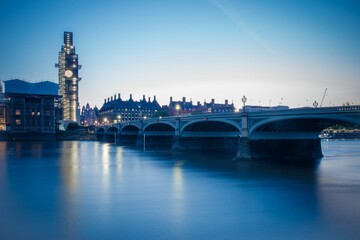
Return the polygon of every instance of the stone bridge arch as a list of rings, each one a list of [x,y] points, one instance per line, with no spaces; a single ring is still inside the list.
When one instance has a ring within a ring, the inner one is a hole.
[[[241,128],[238,123],[230,120],[222,119],[212,119],[210,120],[206,119],[202,120],[191,121],[183,125],[180,131],[180,136],[186,137],[186,136],[190,137],[190,136],[194,137],[198,136],[201,137],[202,135],[212,137],[238,137],[241,132]]]
[[[106,131],[106,133],[111,134],[117,133],[119,129],[117,127],[113,126],[109,127]]]
[[[132,124],[128,124],[130,125],[125,125],[121,127],[120,132],[139,132],[140,128],[139,126]]]
[[[148,124],[144,126],[143,130],[144,134],[149,135],[173,135],[171,136],[175,135],[175,128],[172,124],[165,122],[155,122],[153,123],[148,123]]]
[[[291,116],[281,116],[268,118],[264,120],[260,120],[255,122],[252,126],[249,126],[249,139],[255,139],[259,138],[264,139],[283,139],[317,139],[320,132],[329,127],[333,126],[337,124],[344,124],[342,125],[351,124],[360,125],[359,119],[347,116],[335,115],[323,115],[317,114],[315,115],[307,115],[301,116],[297,115]]]
[[[101,134],[105,133],[105,128],[101,128],[103,127],[99,128],[98,128],[96,132],[96,133]]]

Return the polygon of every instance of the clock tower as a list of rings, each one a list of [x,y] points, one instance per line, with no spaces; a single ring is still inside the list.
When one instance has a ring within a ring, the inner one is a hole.
[[[73,44],[73,32],[64,32],[64,42],[59,53],[58,63],[54,65],[59,69],[58,75],[59,77],[59,93],[61,96],[61,107],[62,115],[61,113],[62,120],[69,121],[80,122],[79,92],[79,81],[82,79],[78,77],[78,72],[81,67],[78,63],[78,56],[75,51],[75,47]]]

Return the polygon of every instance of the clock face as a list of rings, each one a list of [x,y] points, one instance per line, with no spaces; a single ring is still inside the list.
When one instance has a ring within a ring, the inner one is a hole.
[[[69,78],[73,76],[73,72],[70,70],[66,70],[65,73],[65,77]]]

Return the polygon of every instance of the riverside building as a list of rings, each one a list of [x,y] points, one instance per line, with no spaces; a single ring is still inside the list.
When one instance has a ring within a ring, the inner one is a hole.
[[[215,99],[211,99],[211,102],[207,103],[205,100],[203,104],[201,104],[198,100],[197,104],[193,104],[192,100],[188,101],[187,102],[185,97],[182,98],[182,101],[174,101],[172,96],[171,98],[170,96],[169,110],[169,114],[172,115],[186,115],[191,114],[212,113],[224,113],[235,112],[235,107],[233,103],[230,104],[227,99],[223,104],[219,103],[215,103]]]
[[[0,80],[0,131],[5,131],[6,129],[6,118],[7,114],[6,114],[8,109],[7,106],[8,106],[7,101],[3,92],[2,80],[1,82]]]
[[[5,98],[7,102],[6,131],[13,133],[55,133],[56,128],[55,119],[55,101],[58,97],[58,84],[47,81],[35,83],[31,83],[17,79],[5,81]]]
[[[134,101],[131,93],[129,100],[122,100],[119,93],[117,97],[115,93],[115,95],[109,98],[104,100],[104,104],[100,109],[98,114],[99,124],[110,124],[119,122],[126,121],[138,120],[151,117],[161,109],[160,105],[157,101],[155,95],[152,102],[149,97],[147,101],[144,94],[143,99],[138,101]]]

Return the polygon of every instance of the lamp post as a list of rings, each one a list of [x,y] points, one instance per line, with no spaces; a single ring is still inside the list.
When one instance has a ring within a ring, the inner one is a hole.
[[[244,95],[242,98],[243,105],[244,107],[247,100],[246,96]]]
[[[175,109],[178,117],[179,114],[179,111],[181,108],[179,104],[176,104],[175,107]]]
[[[319,107],[318,106],[318,102],[316,101],[314,101],[313,106],[315,108]]]
[[[241,98],[243,105],[243,111],[245,111],[245,106],[247,99],[245,95],[243,95],[242,100]]]

